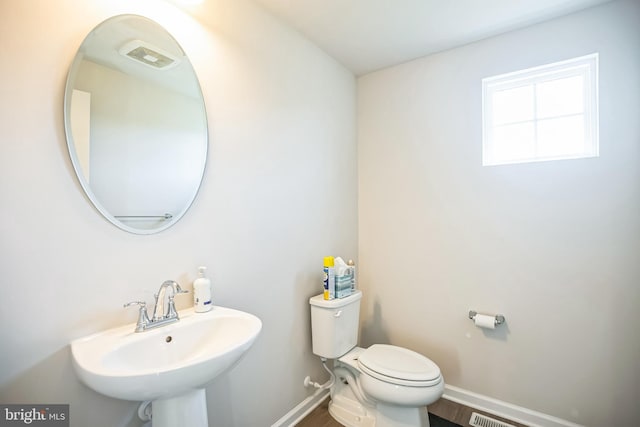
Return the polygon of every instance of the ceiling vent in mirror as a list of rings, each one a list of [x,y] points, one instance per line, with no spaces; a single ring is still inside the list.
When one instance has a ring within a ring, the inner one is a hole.
[[[155,69],[160,69],[165,70],[175,67],[180,61],[178,58],[163,50],[140,40],[134,40],[127,43],[119,49],[119,53],[124,56],[132,59]]]

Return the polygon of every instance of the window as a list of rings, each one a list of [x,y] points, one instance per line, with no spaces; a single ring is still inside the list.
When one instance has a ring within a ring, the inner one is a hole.
[[[591,55],[511,73],[483,79],[483,165],[492,165],[598,156],[598,53]]]

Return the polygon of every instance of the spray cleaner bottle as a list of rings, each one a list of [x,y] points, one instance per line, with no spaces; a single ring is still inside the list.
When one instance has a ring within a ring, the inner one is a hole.
[[[330,300],[335,299],[335,260],[333,256],[324,257],[324,266],[323,270],[324,272],[323,293],[323,300]]]

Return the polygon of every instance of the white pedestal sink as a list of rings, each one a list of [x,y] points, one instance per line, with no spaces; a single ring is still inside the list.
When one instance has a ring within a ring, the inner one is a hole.
[[[153,427],[174,427],[180,425],[194,427],[208,427],[204,386],[216,377],[235,365],[252,345],[261,330],[262,322],[255,316],[241,311],[215,306],[209,313],[196,313],[191,309],[180,311],[180,322],[138,333],[134,332],[135,324],[123,326],[75,340],[71,344],[73,363],[76,373],[83,383],[99,393],[119,399],[138,401],[152,401]]]

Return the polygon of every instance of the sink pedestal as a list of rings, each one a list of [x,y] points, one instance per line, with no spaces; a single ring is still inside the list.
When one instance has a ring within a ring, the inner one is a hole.
[[[162,399],[158,399],[152,402],[152,427],[174,427],[178,426],[201,427],[208,427],[208,422],[205,389],[198,389],[179,396]]]

